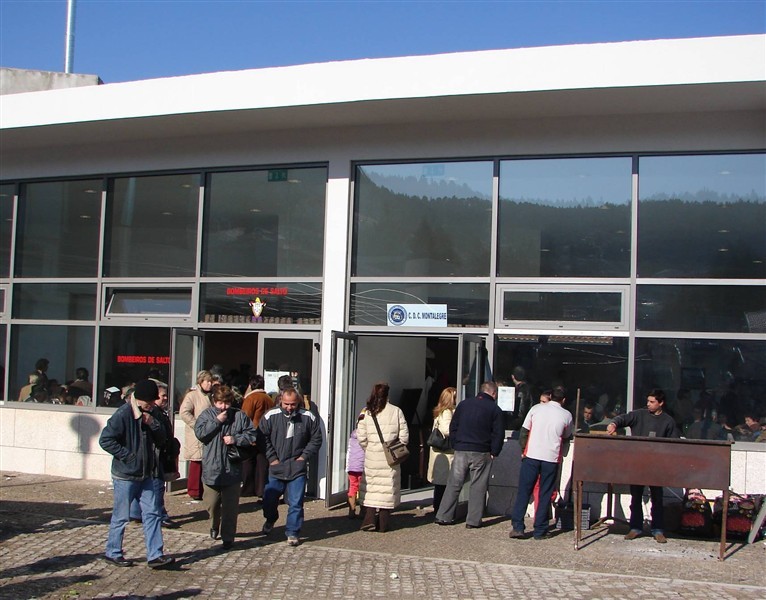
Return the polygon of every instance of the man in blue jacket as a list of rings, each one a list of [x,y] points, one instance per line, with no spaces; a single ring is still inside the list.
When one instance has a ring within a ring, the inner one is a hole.
[[[471,477],[466,528],[480,528],[483,515],[492,459],[500,454],[504,439],[504,414],[496,403],[497,393],[497,385],[493,382],[483,382],[480,393],[476,397],[463,400],[457,406],[450,425],[450,436],[455,454],[449,475],[446,488],[435,522],[440,525],[452,525],[460,491],[469,472]]]
[[[319,451],[323,440],[318,417],[310,411],[303,408],[303,400],[298,392],[292,388],[281,390],[281,400],[280,405],[265,413],[258,425],[265,444],[265,452],[269,465],[268,482],[264,490],[263,503],[263,513],[266,520],[262,532],[267,535],[271,532],[278,517],[278,498],[284,493],[288,509],[285,531],[289,546],[299,546],[299,536],[304,518],[303,508],[308,460]]]
[[[129,521],[129,507],[133,499],[138,499],[140,503],[148,566],[152,568],[162,568],[175,562],[172,557],[165,555],[161,526],[161,505],[160,501],[164,475],[160,453],[172,436],[155,403],[159,396],[157,384],[149,379],[138,382],[130,399],[111,416],[101,434],[99,441],[100,447],[113,456],[111,471],[114,491],[113,507],[105,553],[105,560],[119,567],[130,567],[134,562],[124,558],[122,546],[125,527]]]

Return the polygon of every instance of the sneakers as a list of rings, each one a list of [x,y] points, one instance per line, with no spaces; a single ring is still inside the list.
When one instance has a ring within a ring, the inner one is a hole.
[[[175,521],[168,517],[163,520],[162,519],[161,525],[162,527],[171,528],[178,528],[179,524]]]
[[[217,530],[213,528],[211,528],[209,534],[212,540],[216,540],[219,539],[219,534]]]
[[[133,566],[133,561],[126,559],[123,557],[114,557],[104,556],[103,559],[109,563],[116,566],[121,567],[129,567]]]
[[[288,536],[287,539],[287,544],[292,547],[296,547],[299,546],[300,542],[299,538],[295,536]]]
[[[633,540],[640,536],[642,532],[635,530],[630,530],[624,537],[625,540]]]
[[[153,569],[158,569],[163,568],[172,564],[176,561],[173,557],[166,555],[162,555],[152,560],[148,561],[148,566]]]
[[[274,526],[274,521],[266,521],[263,526],[262,529],[262,533],[266,535],[270,534],[273,530]]]
[[[653,535],[654,538],[657,543],[663,544],[667,543],[667,539],[663,533],[657,533]]]
[[[512,529],[509,533],[509,538],[514,539],[523,539],[525,536],[524,532],[516,529]]]

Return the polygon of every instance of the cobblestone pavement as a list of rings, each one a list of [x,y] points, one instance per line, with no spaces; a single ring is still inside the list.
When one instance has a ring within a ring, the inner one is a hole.
[[[574,552],[572,532],[565,532],[542,541],[508,539],[509,522],[503,518],[489,518],[481,530],[467,530],[461,525],[439,528],[418,504],[407,504],[392,517],[393,530],[385,534],[359,532],[359,521],[347,520],[345,510],[327,510],[321,501],[309,502],[301,547],[286,546],[281,520],[269,539],[260,534],[263,519],[256,503],[244,498],[235,548],[225,553],[207,535],[206,515],[200,506],[181,493],[166,496],[169,511],[182,523],[180,529],[164,530],[166,551],[178,559],[173,568],[155,572],[145,566],[143,539],[140,526],[128,526],[125,539],[125,555],[138,561],[132,568],[117,568],[102,560],[111,503],[111,485],[107,483],[0,472],[0,599],[40,598],[53,599],[118,598],[128,599],[237,598],[452,598],[471,599],[522,598],[627,598],[766,599],[766,546],[763,541],[750,545],[729,542],[726,561],[717,561],[717,541],[673,538],[663,547],[648,537],[625,543],[619,530],[611,533],[605,529],[587,532],[584,546]]]

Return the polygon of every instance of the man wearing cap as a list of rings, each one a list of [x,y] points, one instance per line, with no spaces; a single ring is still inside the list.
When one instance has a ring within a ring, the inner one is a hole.
[[[548,514],[561,455],[563,440],[571,438],[573,427],[572,416],[563,406],[566,399],[563,388],[558,387],[543,394],[550,397],[550,402],[542,402],[532,407],[524,420],[520,434],[519,440],[523,455],[519,476],[518,492],[511,515],[512,529],[508,536],[512,538],[523,538],[525,526],[524,518],[529,500],[539,476],[539,501],[535,514],[533,536],[536,540],[543,540],[548,530]]]
[[[164,554],[161,520],[160,492],[162,488],[164,475],[160,453],[172,436],[155,403],[159,395],[157,384],[149,379],[137,382],[131,398],[111,416],[101,434],[99,441],[100,447],[113,456],[111,471],[113,479],[113,509],[106,546],[105,560],[119,567],[132,567],[133,561],[124,558],[122,546],[125,527],[129,521],[130,502],[137,497],[140,503],[148,566],[152,568],[161,568],[173,563],[175,559]]]

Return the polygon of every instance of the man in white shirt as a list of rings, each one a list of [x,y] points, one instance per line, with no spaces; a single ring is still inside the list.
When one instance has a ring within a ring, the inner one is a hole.
[[[551,401],[533,406],[524,420],[519,439],[523,454],[519,478],[518,491],[511,515],[513,529],[509,533],[509,538],[524,538],[524,517],[535,483],[539,477],[540,481],[539,504],[535,513],[533,536],[535,540],[543,540],[548,531],[548,513],[561,455],[563,440],[571,438],[573,427],[572,416],[563,406],[566,399],[563,388],[558,387],[550,393]]]

